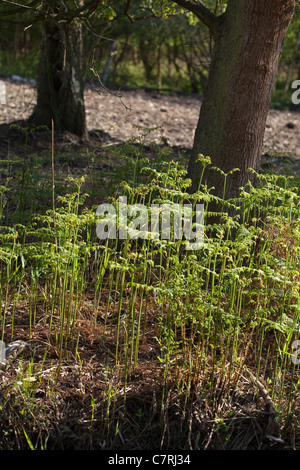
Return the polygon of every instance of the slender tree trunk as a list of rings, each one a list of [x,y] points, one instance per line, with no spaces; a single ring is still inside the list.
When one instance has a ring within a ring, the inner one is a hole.
[[[289,90],[291,85],[292,77],[293,79],[293,74],[295,71],[296,58],[297,58],[300,46],[300,34],[299,34],[295,45],[293,51],[292,55],[290,59],[290,62],[288,66],[286,81],[283,93],[287,93]]]
[[[13,43],[14,57],[14,58],[17,62],[19,59],[22,46],[21,45],[21,41],[22,29],[21,25],[17,23],[16,25],[14,39]]]
[[[295,0],[229,0],[226,12],[218,17],[208,10],[203,3],[192,0],[179,0],[175,2],[189,9],[194,9],[199,18],[209,27],[215,38],[215,45],[206,92],[204,96],[188,169],[189,176],[192,180],[192,189],[197,190],[203,166],[197,160],[199,153],[211,157],[212,164],[227,173],[236,167],[241,170],[228,177],[226,197],[235,197],[239,195],[239,188],[254,178],[247,168],[258,169],[261,158],[266,121],[284,39],[294,12]],[[206,170],[205,177],[209,187],[215,186],[217,195],[222,196],[224,177],[214,170]]]
[[[32,115],[30,121],[36,125],[46,125],[51,129],[51,120],[54,120],[55,129],[59,131],[66,130],[86,139],[88,135],[86,124],[84,102],[84,89],[82,59],[82,25],[74,20],[70,23],[66,24],[57,24],[53,19],[49,18],[43,25],[43,33],[41,49],[37,94],[37,103]]]
[[[162,47],[162,42],[160,42],[158,46],[157,55],[157,86],[158,90],[161,90],[162,86]]]
[[[149,57],[149,48],[146,41],[144,39],[140,39],[139,44],[139,54],[142,61],[144,67],[145,75],[147,81],[151,81],[152,76],[153,64]]]
[[[110,45],[108,53],[108,55],[104,69],[101,80],[104,85],[106,85],[111,67],[113,60],[113,56],[114,56],[117,45],[118,39],[115,39]]]

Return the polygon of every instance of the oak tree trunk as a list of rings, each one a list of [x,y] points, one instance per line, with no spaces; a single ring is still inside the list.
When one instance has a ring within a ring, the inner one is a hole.
[[[175,3],[185,6],[191,6],[198,11],[200,19],[204,19],[214,34],[215,46],[208,82],[201,109],[188,169],[188,174],[192,181],[192,190],[197,190],[203,166],[196,160],[199,154],[211,157],[212,165],[221,168],[225,174],[238,167],[240,171],[228,177],[225,197],[230,198],[239,196],[239,187],[246,185],[253,177],[248,168],[258,169],[260,164],[266,121],[284,39],[294,12],[295,0],[228,0],[228,5],[225,13],[218,17],[210,13],[202,2],[197,3],[192,0],[181,0]],[[222,196],[224,177],[214,170],[205,170],[205,178],[209,187],[215,187],[217,195]]]
[[[37,95],[37,103],[30,120],[36,125],[45,125],[51,128],[51,122],[53,118],[55,129],[58,131],[68,131],[83,138],[87,138],[87,132],[84,102],[84,88],[82,64],[82,25],[74,20],[70,23],[64,23],[58,24],[51,17],[44,22],[39,68]]]

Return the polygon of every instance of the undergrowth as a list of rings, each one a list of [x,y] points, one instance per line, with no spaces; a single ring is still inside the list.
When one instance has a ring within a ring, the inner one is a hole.
[[[97,204],[91,205],[89,190],[95,190],[96,173],[77,178],[70,177],[55,188],[62,191],[51,208],[51,184],[47,181],[48,210],[38,209],[34,199],[28,212],[28,181],[36,188],[41,184],[36,173],[27,171],[31,162],[38,162],[38,158],[25,158],[20,180],[12,181],[7,173],[7,186],[0,186],[0,324],[1,340],[7,344],[17,339],[26,340],[30,349],[0,369],[1,449],[65,449],[69,448],[120,449],[164,449],[288,448],[300,448],[299,395],[300,376],[294,345],[299,336],[299,192],[291,177],[255,173],[260,184],[243,188],[238,199],[230,201],[217,200],[212,191],[200,182],[198,193],[188,193],[189,183],[182,166],[169,158],[153,165],[143,157],[143,147],[128,144],[121,156],[121,163],[113,173],[105,176],[102,181],[113,190],[106,202],[117,208],[119,195],[126,196],[129,204],[140,204],[149,208],[151,204],[175,203],[204,204],[204,243],[195,251],[186,250],[187,241],[174,238],[172,231],[169,239],[142,238],[141,225],[136,238],[116,239],[100,240],[97,236]],[[247,370],[262,381],[278,413],[281,434],[266,438],[263,431],[267,415],[256,386],[250,381]],[[210,201],[218,202],[223,209],[218,222],[210,225]],[[19,193],[15,184],[20,184],[23,192]],[[207,166],[210,159],[201,157]],[[236,216],[230,216],[232,206]]]

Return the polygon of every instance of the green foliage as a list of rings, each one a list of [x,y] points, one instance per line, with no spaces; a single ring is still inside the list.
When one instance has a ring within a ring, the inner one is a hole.
[[[45,311],[47,316],[45,331],[47,342],[55,345],[59,369],[72,350],[81,370],[84,366],[81,338],[77,332],[83,299],[92,292],[92,324],[97,332],[101,331],[104,344],[110,338],[108,353],[110,364],[105,373],[107,378],[104,389],[106,400],[102,405],[105,428],[108,434],[120,432],[123,423],[112,424],[120,388],[113,380],[122,366],[122,396],[126,404],[129,378],[139,369],[144,342],[150,342],[163,372],[163,397],[170,382],[188,399],[193,390],[202,387],[202,393],[214,394],[214,377],[220,376],[227,395],[238,379],[241,369],[249,364],[272,381],[279,375],[284,378],[279,392],[273,389],[273,398],[284,406],[290,407],[294,404],[293,385],[288,378],[293,368],[290,360],[292,339],[299,326],[299,256],[300,242],[299,219],[300,195],[291,178],[275,175],[256,175],[260,183],[257,188],[250,185],[241,189],[240,198],[234,201],[217,200],[225,210],[218,222],[210,223],[209,202],[216,199],[210,189],[200,182],[198,193],[188,194],[189,182],[180,163],[158,161],[152,166],[142,156],[142,147],[131,142],[124,148],[123,163],[127,171],[118,173],[119,184],[129,171],[132,177],[114,188],[118,191],[109,202],[117,206],[119,194],[126,195],[131,204],[138,203],[148,207],[153,203],[205,203],[205,231],[203,245],[196,251],[186,252],[186,240],[177,240],[172,231],[170,239],[156,239],[98,240],[94,231],[98,220],[94,208],[88,207],[84,189],[85,177],[66,179],[69,191],[57,199],[54,215],[52,209],[30,217],[26,223],[14,226],[2,225],[0,236],[0,296],[2,300],[0,314],[2,337],[6,339],[8,324],[13,331],[19,327],[14,324],[14,312],[19,302],[28,307],[29,334],[33,337],[40,327]],[[22,419],[29,417],[35,408],[41,367],[37,371],[34,356],[29,364],[19,368],[16,393],[27,399],[21,402]],[[231,435],[230,419],[219,410],[212,422],[213,430],[225,444]],[[35,449],[40,442],[28,432],[28,426],[23,426],[26,445]],[[93,394],[91,411],[90,440],[96,424],[95,414],[97,399]],[[234,219],[225,212],[229,203],[238,209]],[[269,351],[262,365],[259,360],[267,347]],[[210,159],[199,155],[205,165],[210,165]],[[42,308],[39,292],[43,292]],[[139,413],[138,419],[144,419],[143,413]],[[41,442],[48,442],[43,435]],[[1,194],[7,194],[3,187]]]

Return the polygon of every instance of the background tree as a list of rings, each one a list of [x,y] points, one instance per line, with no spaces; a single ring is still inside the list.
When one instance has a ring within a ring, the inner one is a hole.
[[[26,8],[31,2],[24,0],[23,5],[14,6],[3,1],[0,5],[0,71],[1,75],[6,75],[17,74],[26,77],[34,78],[39,56],[39,49],[41,37],[41,31],[42,27],[40,22],[33,22],[35,14],[35,5],[30,8]]]
[[[210,59],[210,36],[207,29],[196,17],[176,11],[167,14],[158,9],[154,10],[142,6],[150,3],[140,1],[130,4],[130,20],[124,13],[124,2],[114,6],[116,16],[114,20],[105,31],[101,30],[100,36],[96,42],[86,29],[84,32],[84,41],[88,50],[93,50],[94,61],[95,67],[101,78],[105,78],[107,85],[113,87],[137,87],[150,88],[167,91],[180,91],[202,93],[206,86]],[[94,30],[99,32],[99,25],[95,22],[93,17],[91,21]],[[104,73],[107,69],[108,63],[110,67],[108,73]]]
[[[83,138],[88,138],[85,118],[84,95],[83,39],[82,35],[83,25],[93,33],[89,20],[100,4],[97,0],[80,1],[44,0],[34,0],[23,4],[8,2],[16,7],[0,11],[0,16],[11,22],[16,22],[16,32],[21,24],[29,27],[33,24],[42,22],[42,36],[39,63],[37,75],[37,102],[32,115],[29,120],[31,125],[45,125],[51,128],[52,118],[56,130],[61,131],[66,130]],[[108,2],[101,2],[98,15],[108,21],[113,15],[113,11]],[[22,22],[15,17],[23,13],[27,14],[27,19]]]
[[[84,86],[82,56],[82,24],[74,19],[67,23],[58,23],[53,16],[50,15],[43,23],[43,32],[39,68],[37,90],[37,102],[33,113],[30,120],[33,124],[45,125],[51,128],[51,120],[54,120],[55,129],[59,131],[66,130],[71,132],[83,138],[87,138],[87,131],[85,115],[84,98]]]
[[[102,2],[97,10],[99,4],[96,0],[85,2],[81,0],[76,3],[61,2],[61,0],[44,0],[41,6],[43,11],[43,33],[38,76],[37,97],[37,103],[30,120],[34,123],[39,125],[44,124],[49,126],[53,118],[55,127],[59,131],[66,130],[83,138],[88,138],[85,115],[84,96],[84,84],[83,37],[83,27],[87,28],[90,34],[94,33],[89,19],[97,11],[98,16],[108,21],[114,18],[114,10],[110,7],[109,2]]]
[[[292,21],[284,43],[282,54],[282,58],[279,69],[279,74],[277,86],[278,91],[277,96],[285,98],[287,92],[290,97],[291,84],[293,80],[300,79],[300,69],[299,65],[300,61],[300,21],[299,17],[300,9],[299,3],[296,7],[296,11]],[[283,100],[281,104],[285,104]]]
[[[253,175],[248,173],[248,168],[258,169],[262,152],[264,132],[284,40],[294,12],[296,0],[228,0],[226,11],[218,16],[201,1],[187,0],[175,0],[175,3],[191,11],[209,28],[214,40],[214,49],[208,82],[201,109],[188,170],[193,189],[197,189],[203,168],[202,163],[197,160],[200,153],[211,157],[213,165],[228,173],[236,167],[241,170],[227,179],[226,196],[231,198],[238,196],[240,187],[245,186],[249,179],[253,181]],[[208,185],[216,188],[219,195],[222,196],[224,179],[222,175],[208,169],[205,176]]]

